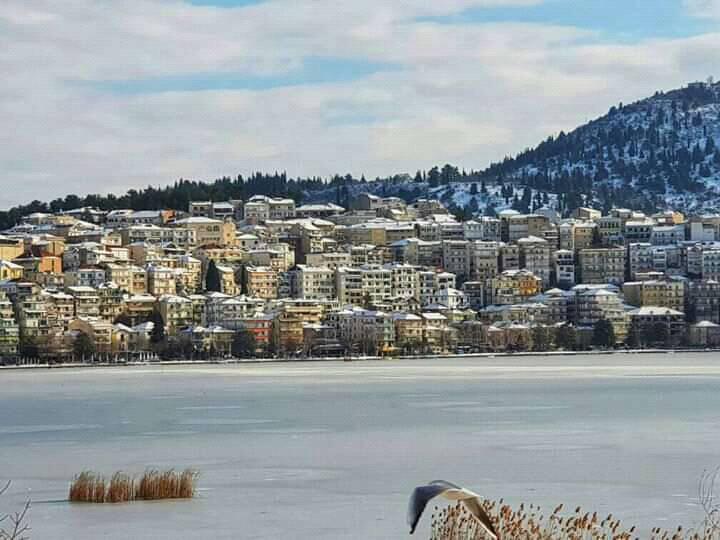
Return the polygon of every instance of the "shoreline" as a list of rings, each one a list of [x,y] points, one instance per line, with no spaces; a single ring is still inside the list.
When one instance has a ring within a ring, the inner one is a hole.
[[[288,358],[259,358],[237,359],[144,361],[76,363],[62,363],[52,364],[44,363],[13,365],[0,365],[0,372],[4,370],[70,369],[115,368],[124,367],[128,368],[154,366],[235,365],[260,364],[342,362],[385,361],[389,362],[422,359],[446,360],[459,359],[486,359],[503,358],[597,356],[620,354],[653,354],[716,353],[720,352],[720,348],[707,349],[629,349],[577,351],[516,352],[480,353],[448,354],[436,354],[386,357],[376,356],[328,357]]]

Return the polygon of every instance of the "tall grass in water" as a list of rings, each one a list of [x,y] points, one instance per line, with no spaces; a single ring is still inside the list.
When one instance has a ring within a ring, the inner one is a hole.
[[[194,495],[194,483],[196,475],[192,470],[186,470],[180,473],[171,470],[162,472],[156,470],[146,471],[140,480],[137,490],[137,499],[149,500],[162,499],[185,498],[192,498]]]
[[[541,511],[540,507],[520,505],[519,509],[514,509],[499,500],[499,504],[493,501],[484,501],[483,506],[499,533],[500,540],[634,540],[639,538],[635,528],[624,528],[619,520],[610,515],[604,518],[595,513],[584,512],[579,506],[573,514],[562,516],[562,504],[546,515]],[[481,526],[462,504],[462,503],[440,510],[436,507],[432,517],[431,540],[489,540],[490,538]],[[649,540],[720,540],[720,530],[707,520],[698,530],[686,531],[679,527],[673,531],[667,531],[656,528],[650,532]]]
[[[139,479],[119,471],[113,475],[109,483],[101,476],[89,471],[82,472],[72,481],[69,492],[69,502],[114,503],[142,500],[177,499],[193,498],[195,491],[195,482],[197,478],[197,473],[189,469],[179,472],[171,470],[166,471],[148,470]]]

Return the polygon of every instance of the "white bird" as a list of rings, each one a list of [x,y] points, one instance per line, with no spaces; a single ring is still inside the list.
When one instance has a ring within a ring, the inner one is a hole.
[[[423,486],[416,487],[411,496],[409,503],[407,520],[411,528],[410,534],[414,533],[421,516],[429,501],[437,496],[441,495],[450,501],[461,501],[468,511],[480,524],[491,539],[499,540],[499,536],[494,527],[491,520],[481,505],[479,495],[467,489],[443,480],[437,480]]]

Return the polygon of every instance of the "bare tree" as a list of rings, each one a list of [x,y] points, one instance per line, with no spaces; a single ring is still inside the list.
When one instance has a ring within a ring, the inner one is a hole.
[[[716,500],[715,491],[716,482],[720,473],[720,467],[712,471],[705,471],[702,476],[698,488],[698,498],[705,515],[704,521],[702,525],[703,531],[706,536],[720,533],[720,503]]]
[[[21,511],[8,514],[0,514],[0,540],[28,540],[29,538],[26,533],[28,533],[30,529],[26,522],[27,514],[30,508],[30,501],[27,501]],[[4,487],[0,488],[0,497],[9,489],[10,483],[9,480]]]

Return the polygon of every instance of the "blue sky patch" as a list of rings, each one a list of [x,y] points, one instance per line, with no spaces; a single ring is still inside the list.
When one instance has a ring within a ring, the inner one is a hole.
[[[597,31],[601,37],[625,41],[633,41],[650,38],[674,38],[691,36],[718,27],[709,22],[690,17],[681,0],[547,0],[539,5],[525,6],[485,8],[472,8],[455,15],[423,18],[422,20],[448,24],[463,24],[497,22],[518,22],[572,26]]]
[[[276,88],[314,84],[327,84],[348,82],[364,78],[380,72],[391,71],[399,69],[397,65],[352,59],[320,57],[309,57],[304,59],[302,68],[282,74],[269,76],[258,76],[234,73],[202,73],[128,80],[109,80],[93,82],[89,84],[96,89],[115,93],[130,94],[155,93],[178,91],[232,90],[237,89],[259,91]]]

